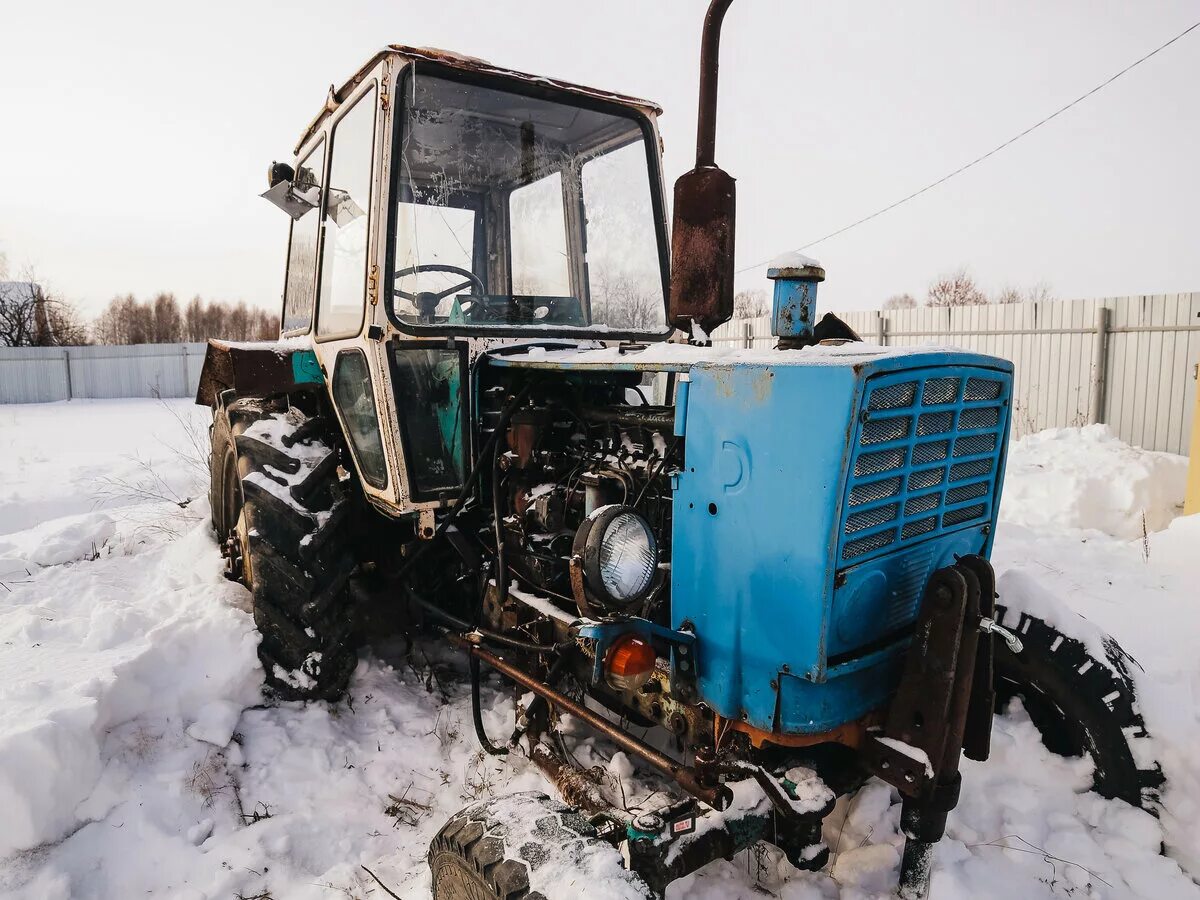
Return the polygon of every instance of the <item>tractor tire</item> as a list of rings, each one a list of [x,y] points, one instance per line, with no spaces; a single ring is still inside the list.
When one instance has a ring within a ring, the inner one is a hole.
[[[598,838],[592,825],[579,813],[539,792],[524,792],[474,804],[454,815],[432,840],[428,856],[433,900],[564,900],[586,896],[602,888],[605,896],[644,900],[654,896],[638,876],[624,869],[619,850]],[[554,873],[546,884],[538,884],[537,872],[543,868]],[[577,873],[577,879],[570,878],[569,871]]]
[[[1050,623],[1024,613],[1017,615],[998,604],[995,620],[1016,633],[1024,646],[1020,653],[1013,653],[998,635],[995,640],[994,677],[997,713],[1002,713],[1014,697],[1020,697],[1046,748],[1060,755],[1074,757],[1086,754],[1094,761],[1093,789],[1104,797],[1121,799],[1156,816],[1164,778],[1161,767],[1153,758],[1150,738],[1136,703],[1136,690],[1128,666],[1136,664],[1111,637],[1104,641],[1105,659],[1097,659],[1083,642],[1062,633]]]
[[[253,616],[262,638],[258,650],[269,692],[284,700],[335,700],[343,693],[357,662],[349,580],[355,568],[352,533],[359,504],[338,479],[338,453],[325,418],[288,405],[284,400],[237,399],[216,406],[211,432],[210,493],[213,526],[227,561],[226,577],[242,582],[253,594]]]

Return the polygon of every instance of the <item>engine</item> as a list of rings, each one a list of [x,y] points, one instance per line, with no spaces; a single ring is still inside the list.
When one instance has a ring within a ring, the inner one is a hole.
[[[498,519],[505,566],[516,583],[548,598],[573,615],[596,617],[625,612],[654,620],[664,614],[668,592],[671,526],[670,476],[682,462],[682,440],[673,436],[674,409],[649,402],[654,389],[634,373],[608,373],[603,377],[558,377],[537,382],[507,424],[493,475],[493,515]],[[514,388],[498,386],[487,392],[493,411]]]

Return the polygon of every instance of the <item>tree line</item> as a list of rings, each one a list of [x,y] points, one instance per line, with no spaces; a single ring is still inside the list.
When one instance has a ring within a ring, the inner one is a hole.
[[[27,270],[16,280],[9,280],[0,254],[0,346],[22,347],[197,342],[215,338],[242,341],[270,340],[278,337],[279,324],[277,315],[243,302],[205,301],[196,296],[183,307],[171,293],[160,293],[148,300],[141,301],[131,294],[113,298],[102,313],[89,323],[76,307],[39,281],[34,270]]]
[[[148,301],[139,301],[132,294],[113,298],[92,325],[92,336],[97,343],[123,345],[129,344],[195,342],[216,338],[240,341],[270,340],[278,337],[279,325],[277,316],[259,308],[250,307],[243,301],[232,304],[215,301],[206,302],[196,296],[182,308],[172,293],[161,293]]]

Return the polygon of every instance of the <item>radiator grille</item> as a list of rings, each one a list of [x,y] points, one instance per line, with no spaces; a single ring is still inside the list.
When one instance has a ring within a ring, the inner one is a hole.
[[[969,367],[954,367],[874,376],[867,384],[864,411],[854,437],[853,455],[839,536],[839,559],[843,564],[856,563],[941,534],[946,531],[983,523],[992,517],[999,459],[1007,429],[1011,376],[1003,372]]]

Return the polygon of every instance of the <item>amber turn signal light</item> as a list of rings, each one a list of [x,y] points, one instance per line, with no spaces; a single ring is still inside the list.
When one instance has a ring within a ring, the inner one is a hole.
[[[657,655],[653,648],[646,640],[634,635],[626,635],[615,641],[608,651],[605,662],[606,681],[613,688],[623,693],[638,689],[648,680],[654,669]]]

